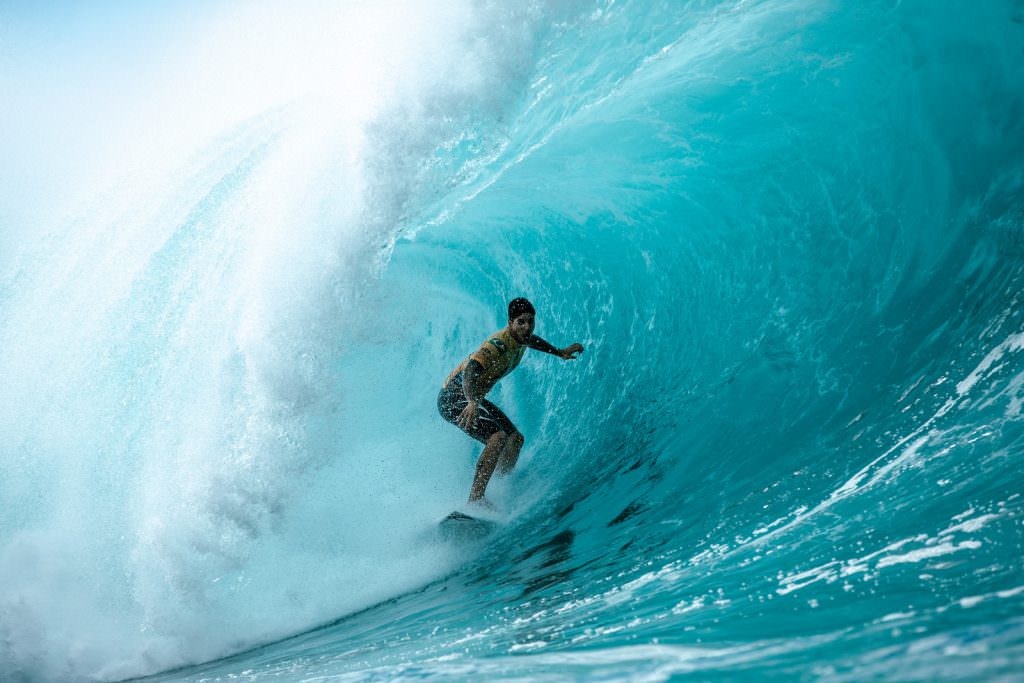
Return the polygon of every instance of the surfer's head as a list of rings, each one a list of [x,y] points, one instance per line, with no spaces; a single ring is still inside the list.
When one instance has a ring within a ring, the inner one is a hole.
[[[535,309],[531,302],[524,298],[520,297],[512,300],[508,305],[508,317],[510,321],[514,319],[523,313],[529,313],[535,315]]]
[[[509,331],[518,342],[523,343],[529,338],[533,331],[535,323],[535,310],[532,304],[526,299],[521,297],[512,300],[508,306]]]

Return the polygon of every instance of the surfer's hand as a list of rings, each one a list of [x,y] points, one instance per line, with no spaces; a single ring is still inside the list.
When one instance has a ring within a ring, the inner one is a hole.
[[[562,359],[567,360],[577,358],[579,354],[583,352],[584,349],[582,345],[578,343],[574,343],[568,347],[560,350],[558,354]]]
[[[462,410],[457,419],[457,423],[460,428],[467,431],[475,422],[478,405],[477,401],[469,401],[464,409]]]

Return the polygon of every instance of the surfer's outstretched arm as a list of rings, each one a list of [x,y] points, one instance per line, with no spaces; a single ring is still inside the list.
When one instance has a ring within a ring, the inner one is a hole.
[[[584,350],[581,344],[575,343],[563,349],[558,348],[536,335],[530,335],[525,344],[530,348],[557,356],[565,360],[574,359]]]

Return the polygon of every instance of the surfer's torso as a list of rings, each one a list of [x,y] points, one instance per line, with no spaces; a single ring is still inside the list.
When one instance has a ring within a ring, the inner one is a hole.
[[[447,386],[454,378],[462,374],[470,360],[474,360],[481,364],[483,369],[477,381],[477,388],[481,397],[487,394],[499,380],[513,370],[520,362],[527,348],[525,345],[515,340],[507,327],[490,336],[480,347],[453,370],[446,379],[443,386]]]

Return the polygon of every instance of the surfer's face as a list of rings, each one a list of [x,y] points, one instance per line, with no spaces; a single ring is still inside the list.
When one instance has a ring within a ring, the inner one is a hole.
[[[535,323],[535,314],[527,312],[521,314],[515,318],[509,320],[509,325],[510,331],[514,339],[519,343],[523,343],[529,338],[533,331]]]

